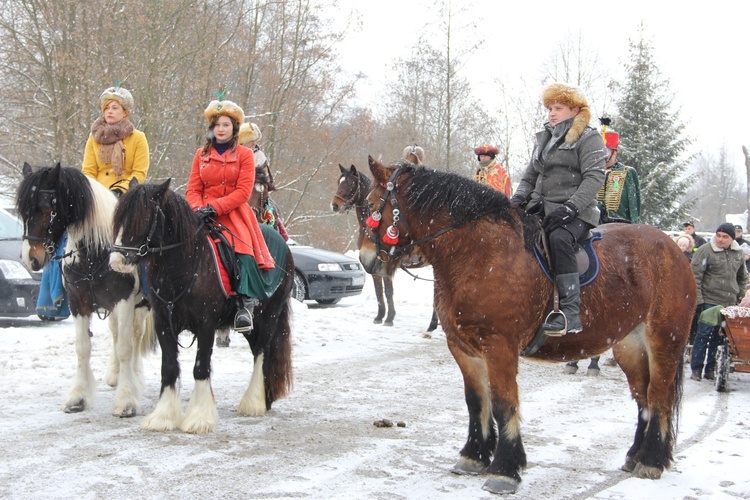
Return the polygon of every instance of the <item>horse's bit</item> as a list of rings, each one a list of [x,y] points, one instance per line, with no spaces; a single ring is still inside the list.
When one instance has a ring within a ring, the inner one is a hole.
[[[43,238],[41,237],[31,236],[25,233],[21,236],[25,240],[36,242],[42,242],[46,254],[52,256],[54,255],[57,249],[57,245],[52,236],[52,227],[57,215],[56,207],[57,203],[56,194],[56,190],[40,189],[39,188],[38,193],[45,194],[51,194],[52,197],[51,202],[51,207],[50,218],[47,230],[47,235]]]

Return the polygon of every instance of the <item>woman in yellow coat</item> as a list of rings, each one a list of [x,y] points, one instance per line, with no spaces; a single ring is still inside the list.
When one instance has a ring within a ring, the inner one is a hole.
[[[127,191],[131,179],[136,178],[140,184],[145,182],[149,166],[149,148],[145,135],[140,131],[135,129],[129,119],[134,103],[132,95],[127,89],[118,86],[106,89],[100,96],[102,115],[93,123],[84,154],[82,171],[85,175],[96,180],[119,196],[123,192]]]

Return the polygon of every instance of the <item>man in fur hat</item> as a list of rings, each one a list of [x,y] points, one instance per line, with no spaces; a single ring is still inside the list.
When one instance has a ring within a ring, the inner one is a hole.
[[[586,99],[579,89],[558,82],[545,87],[542,94],[543,105],[548,109],[549,120],[537,135],[531,159],[511,200],[511,204],[524,207],[527,213],[543,216],[542,226],[547,234],[555,280],[559,293],[561,314],[552,315],[542,326],[546,334],[559,336],[568,332],[577,333],[583,329],[579,315],[580,303],[580,286],[575,251],[579,243],[599,221],[596,195],[604,184],[606,153],[601,135],[589,125],[591,114]]]
[[[496,155],[499,154],[499,148],[486,144],[478,147],[474,150],[479,166],[474,176],[474,180],[483,184],[486,184],[510,198],[511,194],[511,183],[509,175],[505,169],[496,159]]]

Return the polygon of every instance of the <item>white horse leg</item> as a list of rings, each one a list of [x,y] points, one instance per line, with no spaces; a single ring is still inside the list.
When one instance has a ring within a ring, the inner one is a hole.
[[[191,396],[186,413],[186,416],[180,427],[184,432],[196,434],[203,434],[215,431],[218,420],[218,413],[216,407],[215,399],[211,387],[210,378],[203,380],[196,380],[194,390]]]
[[[179,384],[177,388],[169,387],[165,387],[153,412],[144,418],[141,426],[145,429],[155,431],[171,431],[177,429],[182,422],[183,418],[179,398]]]
[[[74,316],[74,321],[76,333],[76,339],[75,343],[77,358],[77,368],[74,383],[69,392],[63,410],[67,413],[74,413],[82,411],[93,404],[94,392],[96,385],[93,373],[90,366],[91,350],[91,339],[89,333],[90,317],[82,315],[80,316]]]
[[[120,361],[117,354],[118,332],[118,328],[116,314],[115,316],[114,312],[109,315],[108,322],[108,326],[112,336],[112,348],[110,356],[110,360],[105,381],[110,387],[116,387],[118,382],[118,377],[120,369]]]
[[[113,415],[120,417],[131,417],[136,415],[140,408],[139,403],[143,388],[134,368],[133,359],[137,354],[134,348],[134,324],[135,294],[132,294],[129,298],[118,303],[115,307],[110,317],[116,317],[115,325],[117,333],[116,338],[117,342],[116,347],[117,356],[119,363],[119,369],[118,383],[115,397]]]
[[[264,384],[263,367],[264,354],[261,352],[255,360],[252,374],[249,385],[244,394],[240,402],[238,409],[238,414],[242,416],[263,416],[266,412],[265,388]]]

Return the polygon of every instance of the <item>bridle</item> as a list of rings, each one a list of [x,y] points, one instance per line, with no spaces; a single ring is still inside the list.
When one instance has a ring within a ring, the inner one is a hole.
[[[126,258],[132,260],[135,264],[142,258],[151,253],[159,253],[183,245],[186,241],[181,241],[173,244],[154,247],[150,245],[155,233],[159,221],[159,217],[166,218],[159,204],[155,204],[155,208],[153,220],[144,243],[137,247],[133,247],[118,245],[112,245],[111,250],[123,254]]]
[[[50,256],[54,255],[57,249],[57,244],[52,235],[52,227],[57,215],[56,207],[57,205],[56,191],[48,189],[40,189],[36,192],[40,194],[47,194],[51,195],[51,207],[50,218],[47,230],[47,233],[45,237],[32,236],[25,233],[22,236],[23,239],[33,242],[42,242],[46,254]]]

